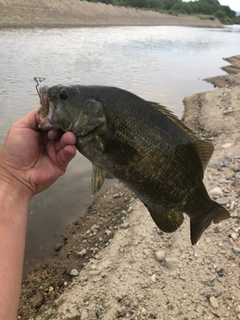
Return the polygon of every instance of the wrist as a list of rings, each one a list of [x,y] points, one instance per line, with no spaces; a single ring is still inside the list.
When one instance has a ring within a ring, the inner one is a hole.
[[[13,174],[0,169],[0,186],[1,194],[5,196],[6,197],[10,198],[15,201],[25,202],[29,203],[33,195],[33,193],[32,189],[26,186],[27,185],[20,180],[22,179],[17,179]]]

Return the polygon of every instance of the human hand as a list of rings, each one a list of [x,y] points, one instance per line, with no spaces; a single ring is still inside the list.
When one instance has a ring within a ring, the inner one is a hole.
[[[76,138],[74,134],[70,132],[62,134],[60,131],[52,130],[48,132],[38,131],[36,116],[38,112],[34,111],[13,124],[9,131],[0,153],[0,179],[6,182],[15,188],[17,188],[23,192],[27,192],[30,198],[34,195],[45,190],[57,180],[66,170],[67,166],[70,161],[76,154]]]

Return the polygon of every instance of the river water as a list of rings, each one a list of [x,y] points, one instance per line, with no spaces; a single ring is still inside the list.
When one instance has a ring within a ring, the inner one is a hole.
[[[66,84],[71,83],[105,85],[117,86],[129,90],[145,99],[158,102],[165,105],[179,116],[183,114],[183,106],[182,101],[184,97],[202,91],[212,90],[212,86],[201,80],[208,77],[224,74],[220,67],[227,64],[221,58],[240,54],[240,26],[230,26],[222,28],[206,28],[172,27],[158,26],[160,27],[115,27],[93,28],[55,29],[6,29],[0,30],[0,81],[1,85],[0,96],[0,148],[11,124],[18,119],[39,106],[39,100],[35,87],[34,77],[45,77],[44,85]],[[54,244],[60,241],[60,236],[68,224],[75,220],[80,215],[84,215],[87,207],[93,200],[90,189],[91,171],[91,163],[79,154],[70,164],[66,175],[58,180],[53,186],[43,193],[34,197],[30,205],[26,248],[25,267],[26,271],[38,261],[42,261],[54,252]]]

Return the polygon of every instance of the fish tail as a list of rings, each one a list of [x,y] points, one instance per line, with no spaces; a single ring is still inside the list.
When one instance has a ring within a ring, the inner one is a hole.
[[[229,212],[223,207],[221,205],[214,201],[212,201],[212,208],[213,208],[210,214],[209,213],[205,219],[204,220],[202,216],[190,219],[191,240],[192,244],[193,245],[197,243],[200,238],[202,234],[208,227],[212,222],[215,223],[213,224],[218,223],[223,220],[228,219],[230,216]]]

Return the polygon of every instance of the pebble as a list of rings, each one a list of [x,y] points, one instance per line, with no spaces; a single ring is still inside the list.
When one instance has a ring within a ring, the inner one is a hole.
[[[224,269],[220,267],[216,268],[216,270],[217,274],[221,277],[224,276]]]
[[[106,231],[105,229],[105,233],[108,237],[109,236],[112,234],[112,231],[107,229]]]
[[[227,148],[232,147],[233,144],[231,143],[226,143],[221,146],[223,149],[229,149]]]
[[[167,259],[166,258],[165,263],[166,268],[172,270],[177,268],[179,263],[179,261],[175,259]]]
[[[160,251],[156,251],[155,254],[155,258],[159,261],[164,261],[166,257],[165,255],[165,251],[159,250]]]
[[[152,281],[155,282],[156,282],[156,275],[154,273],[151,278]]]
[[[221,160],[219,165],[222,167],[224,167],[228,166],[231,161],[232,163],[232,158],[228,157],[229,156],[224,156]]]
[[[213,274],[212,276],[210,276],[209,280],[212,284],[216,278],[215,274],[214,276]]]
[[[84,248],[83,250],[77,253],[77,255],[81,257],[84,256],[87,252],[86,248],[85,250]]]
[[[238,218],[238,213],[235,211],[231,213],[231,217],[234,218]]]
[[[147,310],[145,308],[141,308],[143,309],[141,310],[143,315],[147,315]]]
[[[101,272],[101,270],[91,270],[89,273],[90,276],[96,276],[100,274]]]
[[[219,198],[215,201],[218,203],[222,205],[228,204],[230,202],[230,198],[228,197],[221,197],[223,198]]]
[[[235,254],[240,254],[240,248],[238,247],[233,246],[232,249]]]
[[[127,313],[127,309],[125,307],[121,307],[123,308],[117,310],[117,317],[125,317],[126,313]]]
[[[223,113],[224,115],[228,115],[232,113],[233,111],[230,107],[229,109],[224,111]]]
[[[222,295],[222,292],[220,290],[216,290],[214,293],[215,298],[220,297],[218,296]]]
[[[101,309],[97,306],[95,311],[97,319],[98,318],[101,316]]]
[[[217,309],[219,306],[217,299],[213,296],[211,296],[209,300],[212,307],[212,308]]]
[[[84,320],[87,319],[88,315],[89,314],[85,311],[83,311],[81,315],[80,320]]]
[[[120,194],[116,193],[117,194],[113,194],[113,198],[120,198],[122,196]]]
[[[214,197],[223,197],[223,192],[221,188],[217,187],[216,187],[209,191],[210,195],[212,195]]]
[[[78,276],[79,273],[78,273],[77,269],[72,269],[70,273],[70,275],[75,277]]]
[[[129,227],[129,223],[125,222],[120,226],[124,229],[130,228]]]
[[[238,236],[238,233],[234,232],[232,234],[231,232],[231,237],[233,240],[237,240]]]

